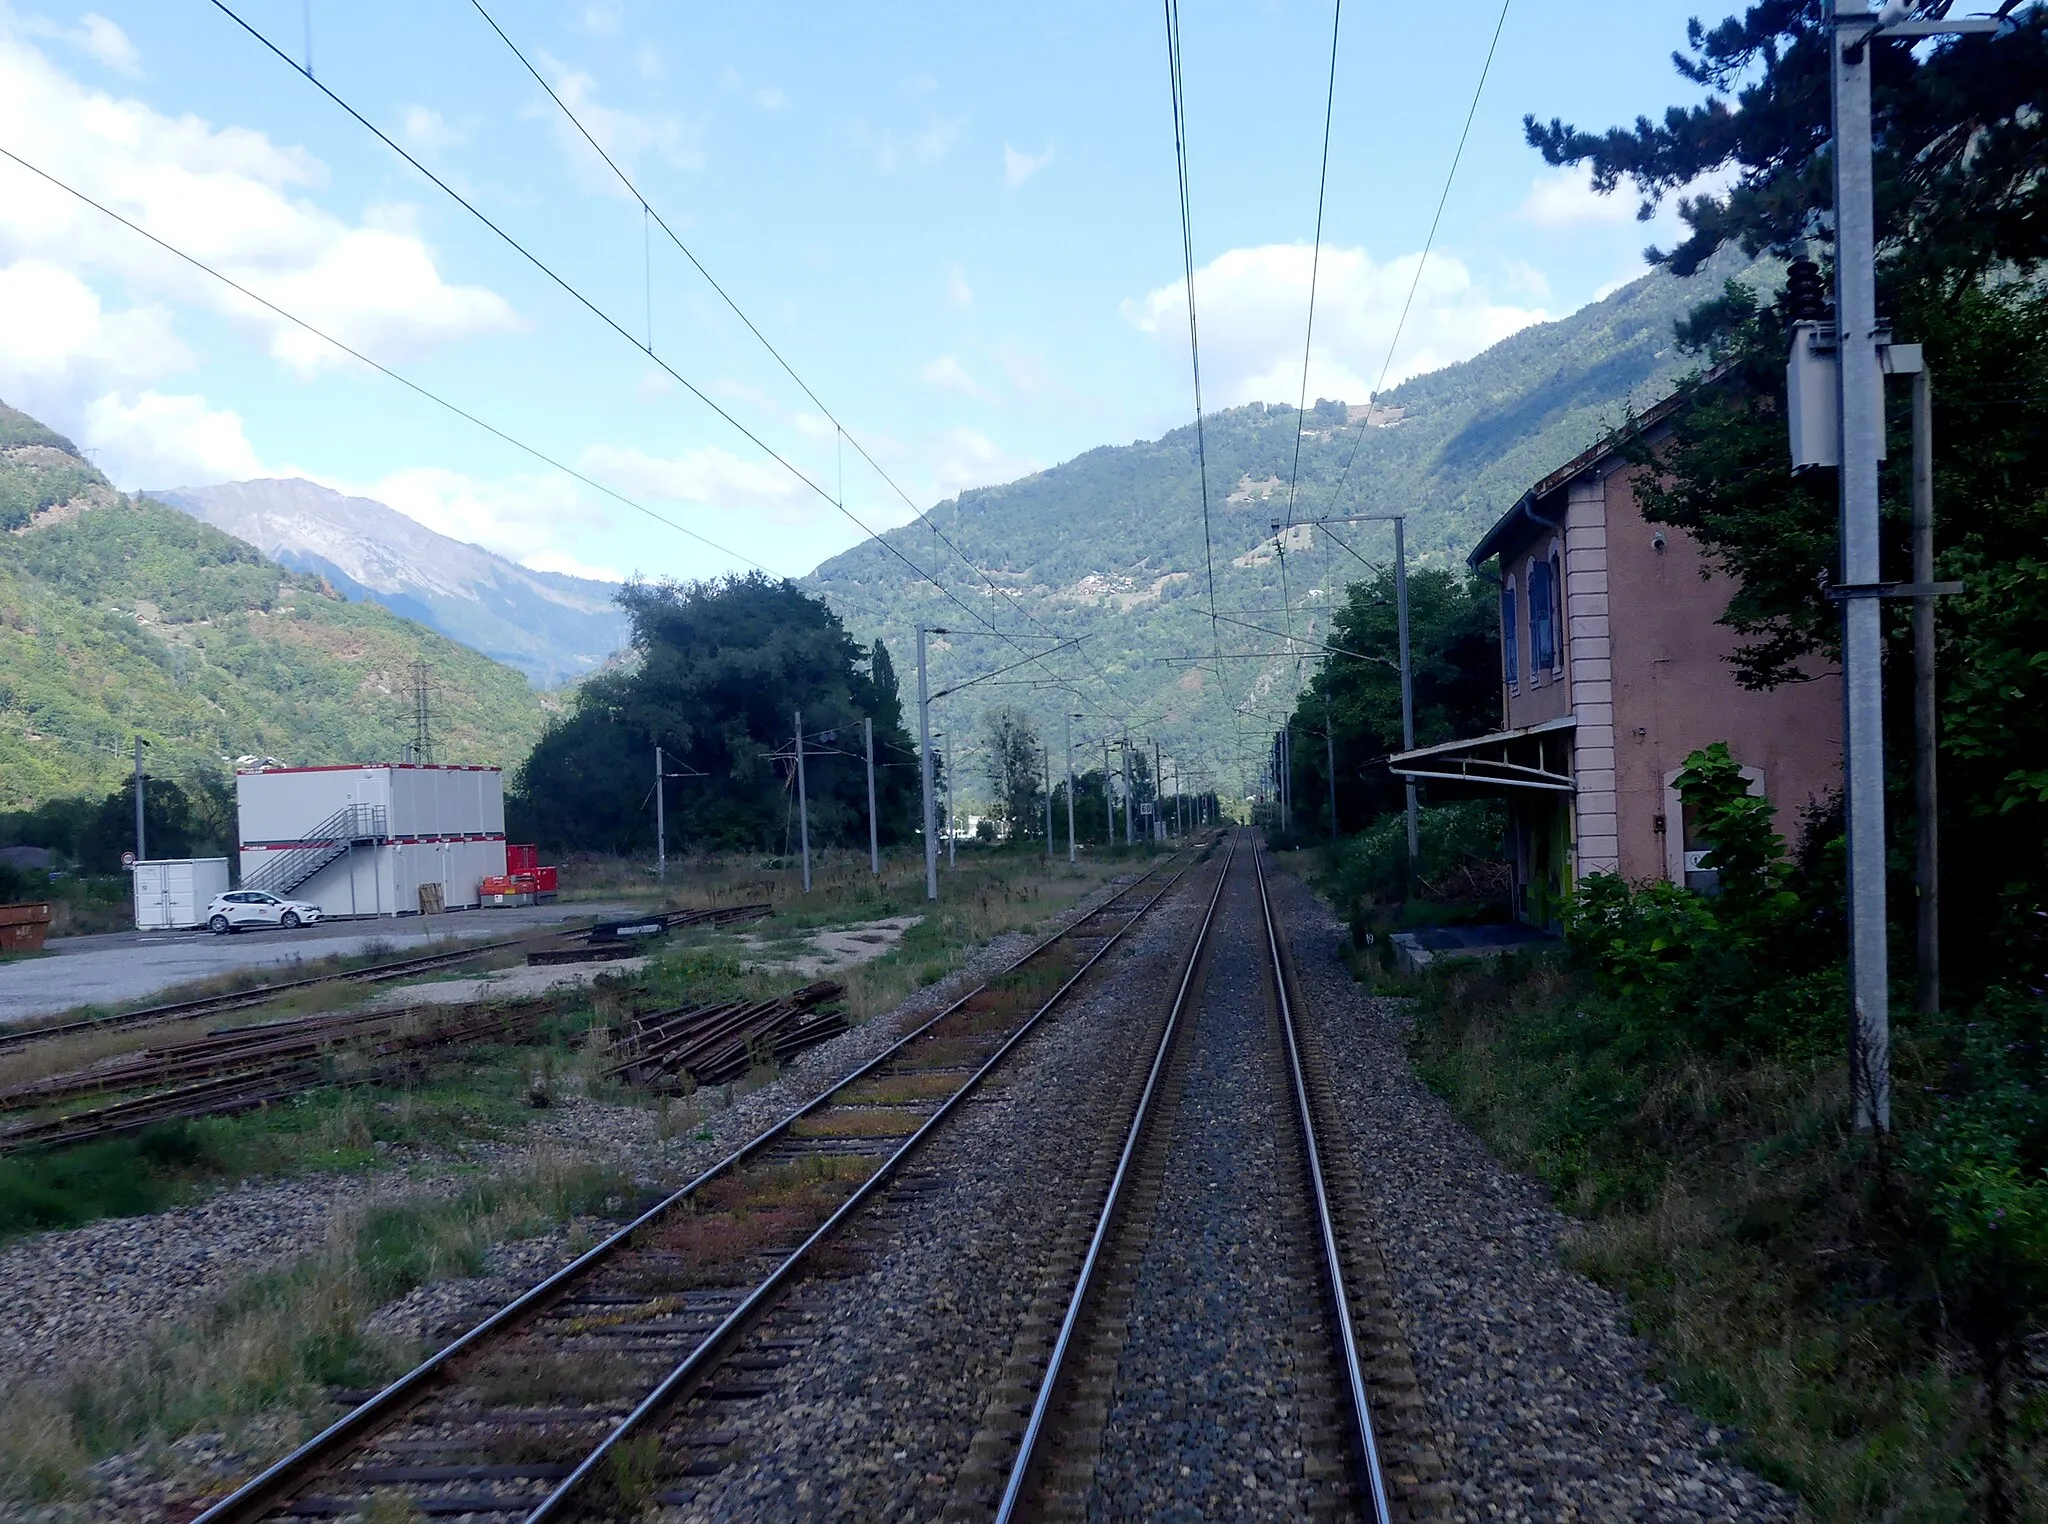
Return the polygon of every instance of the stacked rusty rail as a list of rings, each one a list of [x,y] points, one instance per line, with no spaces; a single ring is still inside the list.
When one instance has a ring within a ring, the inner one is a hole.
[[[439,1021],[420,1009],[311,1016],[290,1021],[217,1031],[191,1041],[148,1050],[111,1064],[56,1075],[0,1091],[0,1112],[57,1106],[89,1096],[141,1091],[146,1093],[96,1107],[37,1118],[0,1131],[0,1153],[25,1146],[75,1143],[166,1122],[250,1110],[322,1085],[375,1083],[405,1070],[422,1051],[474,1042],[532,1042],[553,1004],[532,1001],[520,1007],[467,1012],[460,1019]],[[356,1062],[352,1069],[338,1070],[332,1057],[344,1048]]]
[[[662,1091],[682,1089],[684,1076],[697,1085],[719,1084],[743,1074],[758,1061],[770,1057],[779,1062],[846,1029],[845,1016],[836,1010],[821,1009],[844,994],[844,986],[826,979],[772,1000],[694,1005],[637,1017],[620,1046],[630,1056],[607,1071],[610,1076],[631,1084]]]

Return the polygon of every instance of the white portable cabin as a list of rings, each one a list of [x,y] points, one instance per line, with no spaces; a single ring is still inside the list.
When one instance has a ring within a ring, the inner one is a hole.
[[[325,767],[255,769],[237,773],[242,885],[314,903],[329,917],[417,913],[422,885],[438,885],[446,909],[478,906],[480,880],[506,873],[502,770],[492,767],[411,764],[366,764]]]
[[[137,861],[132,868],[135,924],[138,929],[184,929],[204,925],[211,900],[230,888],[229,859],[219,858]]]

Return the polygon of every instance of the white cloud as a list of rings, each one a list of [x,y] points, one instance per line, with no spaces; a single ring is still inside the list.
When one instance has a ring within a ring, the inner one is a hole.
[[[1206,387],[1224,406],[1257,400],[1295,402],[1301,387],[1300,335],[1305,321],[1313,252],[1307,245],[1289,244],[1236,249],[1219,256],[1195,273]],[[1363,403],[1379,376],[1421,256],[1412,253],[1378,264],[1362,249],[1335,247],[1322,250],[1307,395]],[[1493,300],[1455,256],[1434,252],[1424,268],[1387,379],[1387,385],[1468,357],[1550,314]],[[1185,283],[1177,280],[1124,305],[1125,316],[1183,365],[1187,342]]]
[[[763,512],[778,524],[793,526],[811,522],[826,505],[824,501],[773,460],[745,460],[717,446],[696,447],[671,457],[654,456],[635,446],[596,444],[586,447],[577,460],[581,469],[624,495],[645,500],[701,506],[724,513]]]
[[[104,67],[132,77],[139,77],[142,72],[139,53],[119,24],[95,12],[88,12],[74,28],[67,29],[46,17],[33,15],[20,19],[18,24],[22,32],[32,36],[63,41],[82,50]],[[4,6],[0,6],[0,26],[8,20]]]
[[[111,392],[94,400],[86,409],[83,437],[110,478],[132,489],[159,488],[246,479],[278,473],[266,468],[247,437],[239,413],[208,408],[203,397],[145,390],[135,395]]]
[[[0,311],[9,315],[0,326],[0,389],[15,399],[34,398],[38,404],[57,409],[110,379],[138,380],[189,367],[192,356],[175,334],[170,311],[159,304],[106,312],[97,293],[69,271],[45,260],[25,259],[0,269]]]
[[[788,97],[785,91],[778,87],[769,86],[757,89],[752,94],[752,99],[756,105],[765,110],[779,110],[788,104]]]
[[[1011,190],[1017,188],[1052,163],[1055,155],[1055,147],[1049,144],[1042,154],[1032,154],[1019,151],[1006,143],[1004,147],[1004,181]]]
[[[67,35],[81,46],[100,64],[117,72],[133,77],[141,75],[140,56],[133,43],[118,24],[94,11],[82,17],[78,28]]]
[[[379,500],[439,533],[498,552],[526,565],[538,565],[551,559],[557,563],[540,569],[566,569],[581,534],[609,523],[609,512],[592,505],[584,488],[558,473],[519,475],[489,480],[438,467],[407,467],[366,485],[328,482],[338,490]]]
[[[955,306],[964,309],[973,306],[974,293],[961,264],[955,263],[947,269],[946,282],[947,299]]]
[[[576,23],[579,29],[592,35],[603,36],[616,35],[623,25],[623,7],[615,0],[587,0],[579,7]]]
[[[429,153],[458,145],[466,139],[467,131],[451,126],[436,110],[416,104],[407,107],[402,120],[401,135],[415,148]]]
[[[953,355],[943,355],[926,365],[920,373],[922,381],[935,387],[984,401],[992,400],[992,394],[978,382]]]
[[[1625,225],[1635,220],[1638,199],[1624,191],[1602,196],[1592,188],[1589,168],[1568,166],[1533,178],[1528,193],[1513,215],[1517,219],[1549,231]]]
[[[531,570],[556,573],[585,579],[612,582],[626,581],[626,574],[611,566],[587,563],[565,553],[554,551],[548,551],[527,557],[523,563]]]
[[[677,169],[698,170],[705,165],[703,124],[674,114],[638,113],[601,104],[596,98],[597,83],[591,74],[571,69],[543,53],[539,62],[553,77],[554,91],[609,156],[631,175],[637,162],[653,154]],[[527,114],[544,116],[553,124],[558,140],[574,165],[592,187],[626,199],[629,194],[578,130],[551,102],[535,102]]]
[[[303,150],[278,146],[261,133],[238,127],[216,128],[196,116],[167,117],[141,101],[85,88],[11,30],[0,11],[0,139],[29,162],[346,341],[386,359],[403,359],[443,340],[519,326],[509,304],[487,288],[447,284],[426,244],[389,210],[359,226],[345,222],[304,199],[304,190],[324,184],[326,168]],[[104,272],[141,298],[201,304],[263,335],[273,356],[301,370],[338,363],[337,354],[18,166],[0,162],[0,260],[57,262],[82,281]]]
[[[931,457],[930,476],[934,500],[944,500],[967,488],[1011,481],[1041,469],[1039,461],[1007,452],[981,432],[967,427],[953,427],[941,433]]]

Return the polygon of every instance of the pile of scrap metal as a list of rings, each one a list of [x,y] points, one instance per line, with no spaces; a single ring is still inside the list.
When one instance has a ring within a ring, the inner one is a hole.
[[[610,961],[641,955],[647,943],[681,927],[712,927],[759,919],[770,914],[773,907],[767,904],[745,905],[665,912],[628,920],[603,923],[564,937],[562,945],[530,952],[526,961],[532,966]]]
[[[278,1022],[218,1030],[188,1041],[145,1050],[107,1064],[51,1076],[0,1091],[0,1111],[41,1110],[92,1096],[142,1090],[140,1095],[83,1110],[61,1110],[0,1130],[0,1153],[25,1146],[72,1143],[167,1122],[249,1110],[322,1086],[390,1082],[416,1067],[423,1051],[477,1043],[527,1043],[539,1038],[542,1022],[555,1008],[552,1002],[530,1002],[505,1009],[438,1008],[314,1015]]]
[[[827,1005],[844,994],[843,986],[830,980],[810,984],[786,996],[767,1001],[700,1004],[636,1017],[619,1047],[630,1056],[607,1072],[621,1081],[654,1090],[674,1092],[695,1085],[719,1084],[739,1077],[758,1064],[782,1061],[847,1029],[844,1013]]]

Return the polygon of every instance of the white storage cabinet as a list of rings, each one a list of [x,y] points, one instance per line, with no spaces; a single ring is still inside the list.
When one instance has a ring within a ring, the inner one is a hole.
[[[229,860],[224,858],[138,861],[133,868],[133,891],[136,928],[143,930],[196,928],[205,924],[210,901],[230,888]]]

